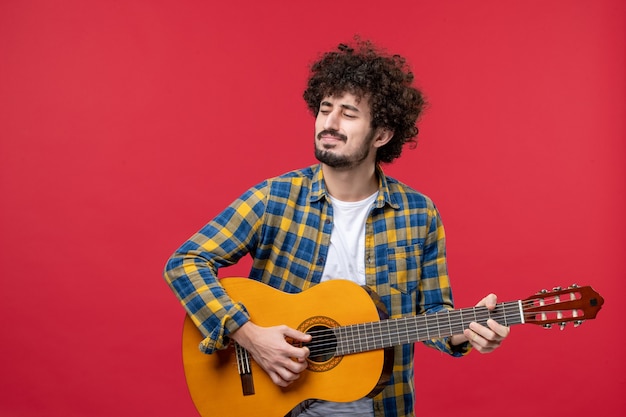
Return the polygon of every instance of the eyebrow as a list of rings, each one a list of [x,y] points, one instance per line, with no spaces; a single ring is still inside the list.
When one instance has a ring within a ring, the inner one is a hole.
[[[357,107],[347,104],[340,104],[340,107],[344,108],[344,109],[356,112],[360,112],[360,111]],[[320,107],[327,106],[333,106],[333,104],[327,101],[322,101],[320,105]]]

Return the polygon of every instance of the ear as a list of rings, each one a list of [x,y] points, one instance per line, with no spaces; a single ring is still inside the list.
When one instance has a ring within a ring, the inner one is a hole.
[[[374,147],[379,148],[383,146],[389,142],[392,138],[394,134],[394,132],[393,131],[386,128],[378,128],[373,141],[372,143]]]

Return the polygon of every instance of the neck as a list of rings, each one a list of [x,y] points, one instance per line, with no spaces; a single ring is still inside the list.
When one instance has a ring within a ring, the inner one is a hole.
[[[344,170],[334,168],[322,163],[322,169],[327,189],[330,195],[339,200],[348,202],[353,201],[359,201],[368,197],[377,191],[379,186],[375,164],[364,164]]]

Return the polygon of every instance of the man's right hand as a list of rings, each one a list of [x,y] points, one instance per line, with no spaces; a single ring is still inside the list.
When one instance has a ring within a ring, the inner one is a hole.
[[[284,325],[271,327],[262,327],[249,321],[229,336],[247,350],[252,356],[256,363],[266,371],[274,383],[282,387],[286,387],[299,378],[299,374],[307,368],[307,358],[309,354],[308,348],[294,346],[285,339],[289,338],[297,343],[301,342],[305,343],[311,341],[311,336]]]

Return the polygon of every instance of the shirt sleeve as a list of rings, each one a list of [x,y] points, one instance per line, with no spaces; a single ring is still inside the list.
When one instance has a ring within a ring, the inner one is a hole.
[[[444,227],[439,212],[433,206],[430,216],[430,224],[423,248],[423,258],[421,286],[423,308],[424,314],[432,314],[446,309],[450,310],[454,309],[453,298],[447,268],[446,241]],[[453,347],[450,342],[450,336],[423,341],[425,345],[457,357],[464,356],[472,350],[469,343]]]
[[[247,254],[253,251],[259,235],[265,209],[267,182],[251,188],[182,245],[167,261],[164,272],[164,278],[204,337],[199,349],[205,353],[212,353],[216,350],[226,348],[229,342],[228,336],[249,320],[249,315],[242,304],[234,302],[227,295],[219,281],[217,274],[220,267],[232,265]]]

